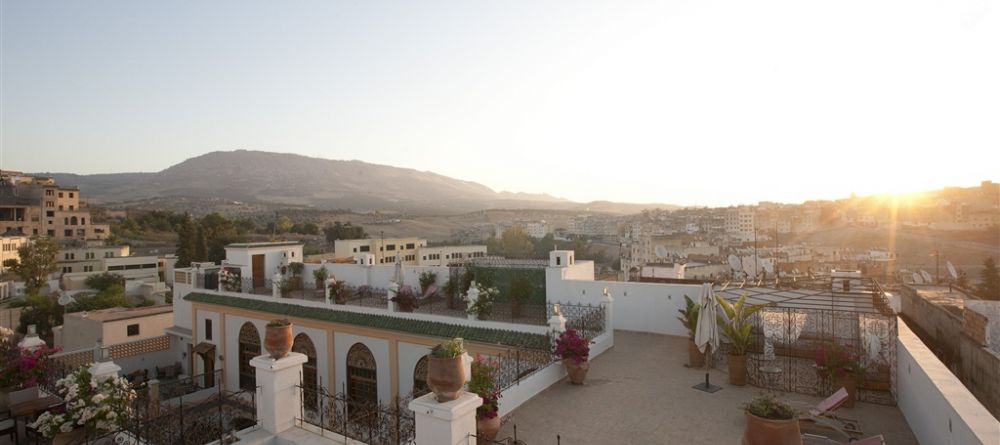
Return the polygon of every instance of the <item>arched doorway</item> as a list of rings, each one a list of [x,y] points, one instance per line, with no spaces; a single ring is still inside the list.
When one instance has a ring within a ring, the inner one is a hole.
[[[255,370],[250,364],[250,360],[257,356],[261,355],[261,341],[259,333],[255,326],[250,322],[245,322],[241,328],[239,334],[239,388],[244,389],[251,390],[256,388]]]
[[[317,409],[318,393],[318,379],[316,349],[308,335],[304,333],[300,333],[294,339],[292,349],[293,352],[301,353],[307,356],[307,362],[303,364],[302,377],[302,385],[304,389],[304,399],[305,408],[313,410]]]
[[[348,416],[360,415],[367,408],[373,407],[378,404],[377,386],[376,363],[373,355],[363,343],[356,343],[349,350],[347,357],[347,396],[349,403]]]
[[[412,395],[414,399],[430,392],[429,388],[426,381],[427,377],[427,369],[428,361],[427,356],[425,356],[419,359],[414,368],[413,375],[413,384]]]

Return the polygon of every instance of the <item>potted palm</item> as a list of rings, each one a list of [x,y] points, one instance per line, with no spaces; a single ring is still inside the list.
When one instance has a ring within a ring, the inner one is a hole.
[[[272,358],[276,360],[283,358],[288,354],[292,347],[293,342],[292,329],[292,323],[286,319],[274,319],[267,323],[265,337],[265,348]]]
[[[728,364],[730,383],[737,386],[744,386],[746,382],[747,369],[746,360],[746,354],[749,347],[753,345],[755,338],[753,332],[753,326],[750,322],[750,316],[762,309],[765,305],[746,305],[746,295],[742,295],[735,303],[731,303],[719,296],[715,296],[725,315],[717,316],[721,329],[721,333],[728,341],[730,345],[729,360]]]
[[[686,295],[684,297],[686,305],[684,309],[677,310],[681,315],[677,317],[688,331],[688,353],[689,357],[688,366],[691,368],[700,368],[704,366],[705,362],[705,358],[704,353],[699,350],[694,340],[699,318],[700,306]]]
[[[335,280],[330,285],[330,294],[334,297],[335,304],[342,305],[346,304],[351,295],[351,291],[347,286],[345,281],[339,281]],[[364,290],[368,290],[368,286],[362,286],[359,290],[359,292],[363,292]]]
[[[313,273],[315,289],[320,291],[324,290],[325,283],[328,277],[328,272],[325,267],[321,267],[312,271],[312,275]]]
[[[589,369],[589,340],[579,335],[577,331],[571,327],[562,332],[555,341],[554,354],[561,358],[569,376],[571,383],[578,385],[582,385]]]
[[[495,360],[485,359],[477,354],[471,368],[471,378],[468,385],[470,391],[480,396],[483,401],[482,405],[477,408],[477,443],[484,444],[492,443],[500,429],[499,404],[500,393],[496,387],[496,372],[499,368],[499,364]]]
[[[842,387],[848,391],[848,397],[842,406],[853,407],[856,400],[857,386],[858,381],[864,374],[864,370],[856,353],[848,348],[832,342],[820,346],[816,351],[815,364],[814,366],[820,378],[824,380],[831,380],[831,388],[835,391]]]
[[[419,282],[422,294],[426,294],[431,287],[436,284],[437,278],[437,273],[431,270],[426,270],[428,271],[421,272],[419,276]]]
[[[432,348],[428,358],[427,383],[428,387],[435,394],[437,402],[446,402],[454,400],[461,396],[466,379],[463,358],[465,353],[464,342],[460,337],[440,344]]]
[[[771,394],[760,394],[744,405],[746,424],[744,442],[748,445],[768,445],[801,444],[802,438],[798,420],[794,411],[791,406],[778,400]]]
[[[300,262],[294,262],[289,264],[289,269],[291,273],[290,282],[293,290],[298,290],[302,289],[302,277],[301,275],[304,270],[304,264]]]

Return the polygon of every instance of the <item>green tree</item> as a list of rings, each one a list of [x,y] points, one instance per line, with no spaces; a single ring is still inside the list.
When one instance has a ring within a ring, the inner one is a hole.
[[[66,307],[66,312],[70,313],[84,311],[91,311],[119,307],[132,307],[133,305],[129,299],[124,295],[124,289],[121,284],[113,284],[94,295],[77,297],[76,302]]]
[[[9,266],[12,272],[17,275],[25,282],[26,290],[29,294],[36,293],[45,283],[48,275],[58,270],[56,260],[59,249],[59,245],[53,240],[46,238],[38,238],[18,249],[19,261]]]
[[[58,304],[55,299],[44,296],[29,294],[25,301],[25,306],[21,313],[19,321],[18,332],[24,335],[27,331],[27,327],[32,324],[36,325],[37,331],[42,338],[50,339],[52,334],[52,327],[63,325],[63,316],[64,312],[63,307]]]
[[[85,283],[89,288],[97,290],[104,290],[109,288],[114,285],[121,285],[125,279],[122,275],[113,273],[106,272],[100,274],[92,275],[86,278]]]
[[[1000,300],[1000,271],[997,266],[995,259],[992,257],[987,257],[983,262],[983,269],[981,273],[981,284],[979,288],[980,293],[983,298],[993,300]]]
[[[275,224],[275,228],[277,233],[285,233],[289,231],[293,226],[293,222],[286,216],[281,216],[277,218]]]
[[[177,260],[176,267],[189,267],[192,261],[196,261],[195,254],[195,248],[196,224],[189,215],[185,215],[185,217],[177,226],[176,230],[178,238],[176,252]]]
[[[207,245],[205,231],[201,224],[195,224],[194,248],[192,258],[193,261],[205,261],[207,257]]]
[[[548,259],[550,252],[556,248],[554,237],[554,235],[550,233],[545,235],[544,237],[535,241],[534,248],[534,257],[538,259]]]
[[[512,226],[504,231],[500,239],[488,241],[487,246],[488,252],[508,258],[520,259],[531,258],[534,251],[534,245],[531,239],[523,229],[519,226]]]
[[[347,239],[363,239],[368,237],[368,235],[361,226],[354,226],[350,223],[342,223],[339,221],[335,221],[334,224],[328,224],[321,230],[323,231],[328,244],[333,244],[336,240]]]

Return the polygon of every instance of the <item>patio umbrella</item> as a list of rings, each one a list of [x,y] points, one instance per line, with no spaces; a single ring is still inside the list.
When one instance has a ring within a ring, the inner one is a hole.
[[[695,336],[695,342],[700,351],[708,354],[707,347],[711,345],[711,351],[717,351],[720,342],[717,322],[717,304],[715,300],[713,286],[709,283],[704,283],[702,289],[699,303],[700,307],[698,321]]]

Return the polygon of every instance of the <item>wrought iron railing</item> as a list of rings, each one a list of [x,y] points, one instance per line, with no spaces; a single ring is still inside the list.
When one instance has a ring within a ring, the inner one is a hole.
[[[555,306],[558,305],[560,312],[566,319],[566,327],[576,329],[581,336],[589,339],[593,339],[603,334],[606,329],[606,311],[603,305],[580,304],[574,303],[557,303],[548,303],[547,317],[554,315]]]
[[[178,404],[161,404],[155,407],[147,406],[143,407],[143,402],[149,404],[149,399],[140,397],[138,405],[143,409],[137,409],[132,417],[125,424],[123,430],[140,443],[151,445],[200,445],[211,442],[227,443],[229,438],[236,432],[256,425],[256,389],[233,392],[222,391],[220,387],[219,393],[209,399],[193,405],[184,402],[182,395]]]
[[[159,394],[161,400],[168,400],[190,394],[207,389],[214,388],[221,384],[222,374],[222,370],[216,370],[211,373],[201,374],[191,377],[186,377],[173,380],[159,382]]]
[[[397,398],[389,405],[377,401],[353,399],[343,392],[331,393],[324,386],[299,384],[301,397],[298,421],[318,427],[321,435],[332,433],[370,445],[404,445],[412,443],[415,436],[415,421],[413,413],[407,408],[410,398]],[[310,398],[318,398],[319,403],[315,404],[307,403]]]

